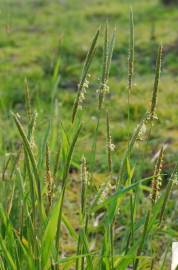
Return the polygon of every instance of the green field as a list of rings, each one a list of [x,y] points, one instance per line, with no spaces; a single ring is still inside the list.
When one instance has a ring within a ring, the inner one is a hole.
[[[164,270],[169,269],[171,252],[171,243],[178,238],[177,201],[178,119],[178,89],[178,37],[177,30],[178,10],[176,6],[165,7],[157,0],[4,0],[0,0],[0,156],[0,164],[1,177],[0,188],[0,270],[60,270],[85,270],[139,270]],[[71,122],[74,109],[74,102],[79,92],[86,56],[98,28],[99,32],[94,53],[86,78],[89,84],[84,94],[83,85],[80,90],[85,96],[81,109],[77,107],[75,121]],[[114,46],[108,81],[102,81],[102,75],[105,68],[104,60],[107,56],[107,44],[106,25],[108,25],[108,40],[112,39],[113,29],[116,29]],[[128,82],[129,65],[128,58],[132,50],[131,37],[134,30],[134,51],[132,83],[129,95]],[[98,109],[98,92],[102,87],[109,86],[110,92],[105,94],[101,109]],[[145,119],[145,114],[151,113],[152,105],[158,120]],[[158,54],[161,44],[163,48],[160,67]],[[133,28],[130,17],[130,7],[133,11],[134,23]],[[154,86],[160,71],[161,75],[158,88]],[[160,149],[164,150],[163,156]]]

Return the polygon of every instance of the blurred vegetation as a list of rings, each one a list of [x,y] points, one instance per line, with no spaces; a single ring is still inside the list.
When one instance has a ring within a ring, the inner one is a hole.
[[[176,0],[162,0],[162,3],[166,5],[178,4],[178,1]]]

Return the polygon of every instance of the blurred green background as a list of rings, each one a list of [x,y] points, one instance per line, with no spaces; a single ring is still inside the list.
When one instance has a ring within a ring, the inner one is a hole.
[[[38,0],[33,1],[25,0],[0,0],[0,110],[1,114],[0,123],[0,154],[11,150],[17,142],[18,134],[11,118],[10,111],[18,112],[23,116],[25,108],[24,101],[25,89],[24,80],[28,79],[33,108],[38,112],[37,140],[40,141],[45,132],[51,119],[55,119],[54,124],[56,128],[61,119],[65,123],[65,127],[70,126],[73,102],[76,94],[76,90],[86,53],[96,29],[100,26],[103,33],[103,24],[108,20],[110,31],[116,24],[117,30],[117,35],[110,75],[110,92],[105,101],[106,107],[110,113],[113,140],[116,145],[115,166],[117,171],[118,165],[118,159],[122,154],[128,139],[127,104],[127,77],[129,34],[129,9],[131,5],[134,13],[135,31],[135,53],[134,86],[131,96],[131,121],[128,129],[133,130],[149,107],[154,79],[155,63],[156,55],[159,44],[162,43],[164,48],[163,62],[157,112],[159,119],[153,129],[150,141],[147,148],[139,146],[135,154],[135,158],[141,154],[144,158],[140,165],[142,169],[142,174],[146,175],[153,166],[150,162],[162,143],[169,145],[167,149],[165,171],[173,167],[178,157],[177,151],[178,141],[178,108],[177,104],[178,98],[178,35],[177,31],[178,9],[176,5],[165,6],[157,0],[135,0],[131,1],[123,0]],[[101,74],[102,58],[102,47],[103,39],[101,34],[94,60],[91,69],[90,85],[84,107],[84,116],[85,122],[84,135],[80,145],[87,153],[91,148],[91,140],[96,124],[97,102],[96,92]],[[103,170],[106,164],[105,155],[105,116],[104,114],[101,123],[98,157],[97,162],[99,171]],[[80,150],[76,156],[76,162],[80,159],[81,155]]]

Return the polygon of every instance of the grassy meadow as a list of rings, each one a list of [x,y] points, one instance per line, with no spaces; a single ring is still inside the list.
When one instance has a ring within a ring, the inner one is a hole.
[[[157,0],[84,0],[0,0],[0,125],[0,253],[0,270],[148,270],[170,270],[171,244],[178,239],[177,199],[178,121],[178,89],[178,37],[177,30],[178,8],[174,6],[166,7]]]

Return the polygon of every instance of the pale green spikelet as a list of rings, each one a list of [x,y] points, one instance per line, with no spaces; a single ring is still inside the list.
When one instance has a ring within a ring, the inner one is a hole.
[[[81,209],[82,219],[84,219],[86,214],[86,202],[87,192],[88,180],[88,176],[86,160],[84,156],[83,155],[81,162]]]
[[[162,146],[162,147],[159,154],[155,167],[154,173],[152,181],[152,188],[150,196],[152,201],[152,205],[153,203],[153,206],[159,197],[160,188],[162,184],[162,176],[161,176],[163,160],[164,146]]]
[[[49,149],[47,143],[46,145],[46,174],[45,178],[47,190],[47,210],[48,212],[52,205],[53,191],[53,179],[50,168],[49,159]]]
[[[83,86],[83,87],[80,94],[78,108],[81,109],[82,109],[83,103],[84,102],[86,93],[89,86],[89,82],[90,74],[87,74],[87,78],[86,78],[84,83]]]

